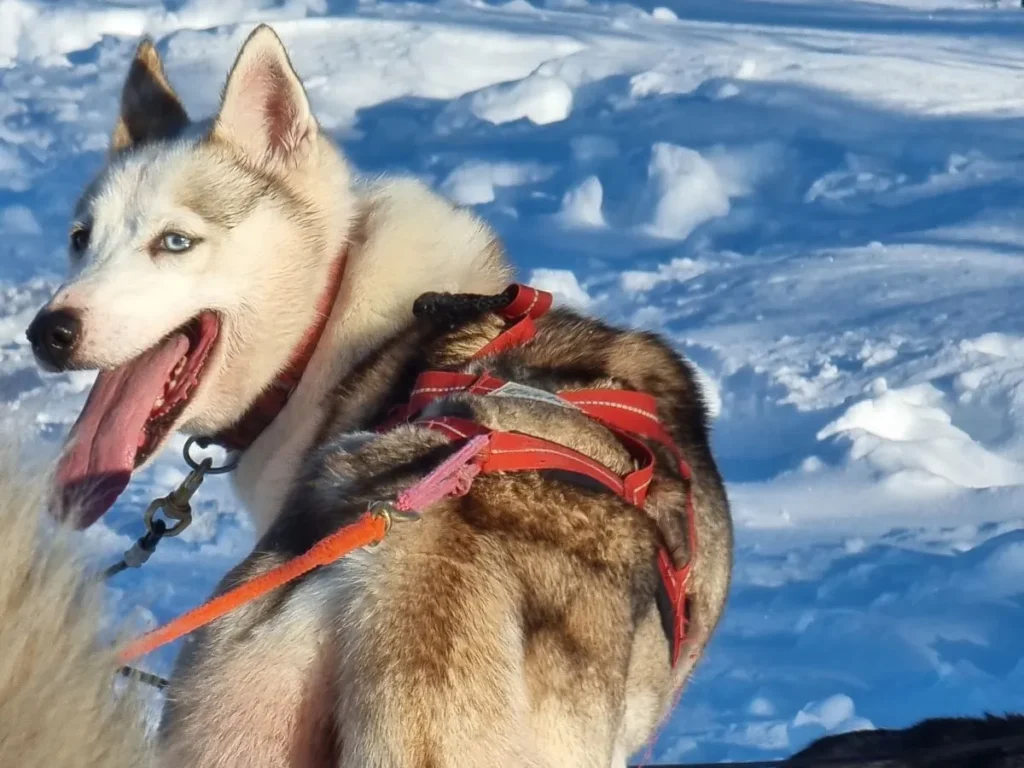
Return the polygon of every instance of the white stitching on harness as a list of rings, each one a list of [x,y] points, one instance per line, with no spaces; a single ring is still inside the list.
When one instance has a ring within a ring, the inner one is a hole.
[[[654,421],[659,421],[657,415],[638,407],[609,401],[591,400],[585,401],[570,401],[577,405],[594,405],[618,408],[632,412],[645,417]]]
[[[641,493],[645,489],[649,486],[652,481],[653,477],[651,477],[631,491],[633,496],[632,503],[637,504]]]
[[[622,484],[621,478],[609,472],[596,463],[592,465],[582,459],[571,454],[561,452],[549,449],[537,448],[530,448],[528,449],[495,449],[490,452],[494,454],[539,453],[548,453],[564,457],[584,466],[587,466],[600,472],[607,478],[611,479],[618,485]]]
[[[534,291],[533,297],[534,298],[524,314],[528,317],[532,311],[540,297],[540,291]]]
[[[427,393],[435,393],[458,392],[465,391],[468,387],[460,386],[455,386],[451,387],[425,387],[412,390],[410,396]]]

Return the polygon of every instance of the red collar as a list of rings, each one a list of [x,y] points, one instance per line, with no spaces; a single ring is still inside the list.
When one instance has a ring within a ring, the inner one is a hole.
[[[314,320],[292,353],[283,369],[257,398],[240,420],[231,427],[211,437],[210,442],[231,450],[243,451],[249,448],[284,408],[298,385],[323,335],[339,292],[347,259],[347,251],[343,251],[332,265],[326,286],[317,305]]]

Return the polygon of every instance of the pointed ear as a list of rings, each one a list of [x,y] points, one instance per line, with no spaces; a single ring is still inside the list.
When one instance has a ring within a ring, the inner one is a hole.
[[[292,66],[282,43],[270,27],[261,24],[245,42],[229,75],[219,113],[214,124],[212,137],[235,145],[253,162],[260,165],[279,160],[295,160],[309,147],[318,130],[304,89]]]
[[[148,141],[173,137],[190,123],[184,108],[165,75],[162,63],[151,39],[146,36],[139,44],[123,87],[120,113],[112,135],[110,150],[114,153]]]

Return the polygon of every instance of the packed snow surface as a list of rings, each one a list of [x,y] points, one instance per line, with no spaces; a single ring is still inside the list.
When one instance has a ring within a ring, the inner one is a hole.
[[[33,364],[23,329],[60,278],[69,212],[82,185],[102,161],[129,57],[140,33],[152,34],[191,113],[210,113],[235,50],[256,21],[272,21],[289,46],[321,121],[364,171],[412,173],[494,222],[524,276],[567,303],[619,323],[661,331],[697,364],[714,421],[714,446],[733,501],[737,535],[736,570],[727,614],[693,682],[653,749],[654,760],[750,759],[785,755],[819,735],[857,728],[906,725],[924,716],[1024,710],[1024,211],[1024,9],[1006,0],[682,0],[599,5],[580,0],[415,3],[374,0],[128,0],[0,1],[0,414],[40,455],[53,453],[81,405],[93,375],[41,375]],[[197,604],[252,544],[252,532],[227,483],[211,479],[196,498],[197,521],[182,537],[166,542],[143,572],[120,575],[111,585],[112,609],[141,628]],[[140,508],[184,477],[179,439],[84,539],[98,566],[118,557],[141,532]],[[169,671],[173,648],[149,660],[155,672]]]

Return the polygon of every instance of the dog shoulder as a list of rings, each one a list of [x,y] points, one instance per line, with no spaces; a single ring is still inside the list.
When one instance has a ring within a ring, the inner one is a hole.
[[[364,184],[360,189],[364,228],[364,247],[369,258],[388,263],[390,271],[432,269],[431,283],[438,285],[440,290],[458,290],[487,293],[501,290],[511,277],[504,250],[495,232],[470,210],[454,205],[414,178],[391,177]],[[436,274],[437,264],[445,264],[445,275]]]

